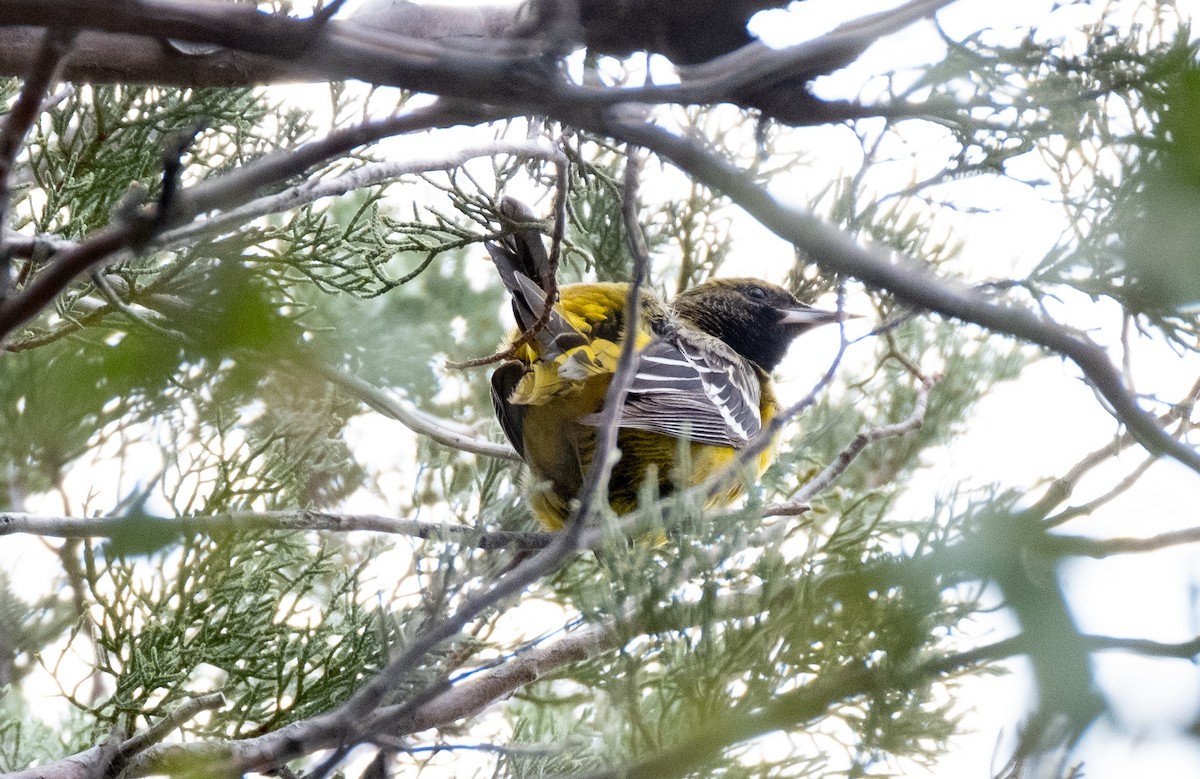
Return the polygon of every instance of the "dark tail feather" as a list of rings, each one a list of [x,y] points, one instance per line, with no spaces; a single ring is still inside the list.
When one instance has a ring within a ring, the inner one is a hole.
[[[495,242],[484,243],[495,264],[503,282],[512,295],[514,303],[514,313],[521,328],[529,328],[541,313],[540,301],[526,301],[530,284],[522,281],[521,277],[532,281],[534,286],[543,292],[542,301],[549,286],[549,258],[540,232],[535,229],[518,229]],[[499,203],[499,211],[502,216],[514,222],[537,222],[537,217],[527,205],[506,195]]]
[[[544,311],[549,283],[549,258],[540,233],[533,229],[519,229],[497,241],[488,241],[485,245],[511,298],[514,315],[521,330],[528,330],[536,324]],[[543,357],[552,359],[586,340],[555,310],[537,337]],[[530,207],[506,195],[499,204],[500,213],[508,219],[517,222],[530,222],[537,220]]]

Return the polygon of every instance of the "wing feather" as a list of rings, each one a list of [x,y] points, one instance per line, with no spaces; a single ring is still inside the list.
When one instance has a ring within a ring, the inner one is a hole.
[[[759,405],[760,393],[758,378],[751,366],[719,340],[699,334],[681,334],[674,339],[656,338],[640,352],[636,372],[624,406],[621,427],[645,430],[700,443],[741,448],[761,429]],[[591,414],[582,419],[586,424],[597,424],[600,414]]]

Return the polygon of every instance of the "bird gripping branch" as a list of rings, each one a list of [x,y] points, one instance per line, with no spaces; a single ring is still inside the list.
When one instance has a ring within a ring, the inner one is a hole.
[[[544,285],[547,255],[541,236],[535,229],[520,229],[486,246],[509,293],[518,326],[510,344],[539,322],[549,302],[553,309],[543,326],[491,375],[493,405],[506,436],[530,468],[529,495],[534,515],[549,529],[562,528],[595,450],[595,428],[624,337],[634,337],[638,355],[636,372],[621,413],[618,445],[622,454],[611,476],[608,499],[615,512],[623,514],[634,510],[645,479],[655,480],[660,495],[699,484],[725,467],[780,409],[770,376],[796,337],[814,327],[848,318],[841,312],[811,308],[782,287],[754,278],[714,278],[678,295],[669,306],[645,291],[632,322],[626,322],[627,283],[587,283],[562,286],[558,301],[549,300]],[[500,210],[512,220],[528,222],[536,219],[527,206],[505,197]],[[745,488],[739,483],[712,499],[712,504],[726,504],[737,498]],[[774,457],[771,446],[756,461],[759,476]],[[687,441],[687,455],[681,458],[681,440]]]

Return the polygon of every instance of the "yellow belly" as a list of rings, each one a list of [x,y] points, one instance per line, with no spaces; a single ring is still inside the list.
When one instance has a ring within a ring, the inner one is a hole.
[[[526,457],[530,468],[531,504],[536,518],[550,531],[563,527],[580,489],[595,446],[596,428],[579,424],[558,409],[546,409],[534,423],[526,426]],[[702,444],[689,444],[686,473],[677,472],[679,440],[654,432],[626,429],[618,433],[618,447],[623,454],[614,467],[610,482],[608,500],[615,513],[624,514],[635,511],[646,477],[655,480],[659,495],[696,486],[729,467],[736,460],[737,452],[734,448]],[[710,497],[707,505],[714,507],[727,505],[744,494],[744,483],[736,479],[729,488]],[[773,445],[756,458],[755,478],[761,476],[773,458]],[[532,430],[557,431],[533,441]],[[603,397],[601,393],[591,410],[598,410]],[[535,416],[535,410],[530,408],[530,417]]]
[[[593,340],[585,347],[580,347],[569,378],[564,378],[553,363],[541,362],[529,345],[518,352],[518,358],[532,365],[510,400],[525,406],[523,451],[530,470],[530,498],[534,514],[548,530],[561,529],[580,490],[595,448],[595,428],[575,421],[600,410],[616,364],[618,345],[624,334],[614,331],[615,312],[623,312],[628,287],[624,284],[591,284],[562,287],[558,308],[573,327]],[[611,475],[608,499],[614,511],[622,515],[634,511],[647,474],[656,481],[659,494],[695,486],[728,467],[736,458],[735,448],[690,443],[687,473],[675,473],[680,440],[649,431],[622,429],[617,438],[622,455]],[[759,408],[764,424],[777,412],[777,405],[768,385],[764,386]],[[744,493],[744,486],[737,480],[732,487],[710,499],[709,505],[726,505]],[[757,458],[756,476],[760,476],[772,460],[772,446]],[[637,347],[642,348],[649,339],[647,322],[640,321]]]

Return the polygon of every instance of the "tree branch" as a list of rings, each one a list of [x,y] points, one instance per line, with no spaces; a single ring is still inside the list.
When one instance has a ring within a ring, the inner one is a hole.
[[[12,177],[13,167],[26,135],[40,113],[43,97],[48,92],[63,58],[68,51],[74,33],[60,30],[47,30],[17,98],[0,127],[0,301],[4,300],[12,290],[10,259],[7,244],[9,229],[9,211],[12,192]]]
[[[489,441],[480,437],[477,431],[470,427],[446,420],[425,412],[409,401],[389,393],[365,381],[318,360],[297,361],[364,402],[373,409],[400,422],[417,434],[426,436],[441,444],[458,450],[511,461],[520,462],[520,458],[509,444]]]
[[[770,607],[750,587],[743,591],[725,595],[703,610],[675,612],[684,618],[663,625],[658,614],[625,614],[621,630],[614,630],[617,618],[593,625],[554,641],[516,652],[496,668],[485,669],[429,698],[418,707],[384,706],[371,715],[370,731],[396,737],[449,725],[482,712],[488,706],[560,667],[616,649],[634,632],[683,630],[703,619],[740,619]],[[1023,635],[953,654],[931,658],[899,672],[886,663],[868,667],[856,662],[823,673],[819,679],[780,697],[757,712],[735,712],[710,724],[696,736],[632,768],[628,776],[676,776],[723,748],[776,729],[795,727],[823,713],[837,702],[884,689],[905,689],[980,663],[1000,660],[1037,650],[1037,643]],[[323,715],[256,738],[235,741],[162,745],[149,749],[129,763],[130,776],[177,772],[202,761],[211,767],[257,766],[261,769],[280,764],[283,760],[345,744],[345,733],[332,724],[331,715]],[[1148,656],[1190,658],[1200,653],[1200,637],[1176,645],[1140,639],[1085,635],[1079,637],[1088,651],[1124,651]],[[927,559],[872,566],[890,586],[916,578],[936,576]],[[910,576],[896,576],[897,568],[908,568]],[[774,595],[786,597],[788,585]],[[835,591],[826,590],[826,597],[838,597]],[[596,774],[605,777],[625,774]]]
[[[601,88],[569,84],[549,61],[563,53],[561,36],[529,35],[514,20],[486,14],[468,34],[446,35],[448,20],[463,20],[463,13],[440,9],[416,13],[400,5],[396,24],[384,25],[378,16],[321,22],[258,12],[252,8],[222,4],[183,4],[150,0],[113,6],[77,0],[8,0],[0,28],[0,74],[5,74],[28,46],[28,27],[72,25],[87,30],[63,75],[72,80],[137,82],[181,86],[242,86],[302,80],[360,80],[536,114],[548,114],[628,103],[685,104],[738,103],[793,125],[837,121],[848,109],[853,116],[873,115],[882,110],[824,102],[808,93],[808,81],[844,66],[879,38],[933,13],[952,0],[914,0],[900,8],[847,24],[817,39],[776,51],[754,42],[702,66],[682,70],[679,85]],[[164,38],[223,47],[207,56],[183,56],[161,43]],[[625,25],[624,40],[634,40],[646,27]],[[597,22],[595,14],[584,14],[583,43],[589,43],[587,21]],[[696,32],[709,37],[726,32],[709,26]],[[686,20],[688,15],[665,9],[672,19]],[[156,39],[131,37],[151,30]],[[419,21],[411,27],[404,22],[410,15]]]
[[[1055,556],[1084,556],[1098,559],[1121,554],[1143,553],[1180,545],[1200,542],[1200,527],[1192,527],[1144,538],[1121,537],[1105,539],[1100,539],[1074,536],[1046,535],[1039,545],[1039,549]]]
[[[923,425],[928,405],[929,395],[935,382],[930,379],[922,379],[918,382],[916,399],[913,410],[907,418],[894,424],[861,430],[854,438],[822,472],[801,487],[789,501],[764,507],[763,516],[795,515],[809,510],[809,501],[839,478],[868,445],[888,437],[899,437],[918,430]]]
[[[201,182],[177,193],[168,214],[159,214],[155,208],[143,208],[98,231],[71,249],[58,253],[23,291],[0,302],[0,342],[14,330],[35,316],[77,277],[92,267],[109,259],[122,250],[146,245],[167,230],[185,223],[203,213],[238,206],[249,200],[264,187],[304,173],[317,164],[383,137],[456,124],[463,120],[463,114],[435,105],[412,113],[335,132],[323,139],[292,150],[277,152],[245,165],[229,174]]]
[[[854,240],[809,213],[779,203],[746,174],[693,143],[657,127],[631,124],[609,119],[600,124],[606,133],[656,152],[696,180],[724,194],[777,235],[803,249],[823,271],[855,277],[871,287],[886,290],[910,304],[1032,343],[1072,360],[1096,390],[1111,404],[1114,416],[1127,427],[1140,444],[1153,454],[1170,456],[1200,474],[1200,453],[1167,434],[1153,416],[1139,407],[1104,350],[1093,341],[1020,308],[996,306],[970,290],[937,279],[909,262],[897,261],[878,250],[859,246]]]
[[[113,538],[132,531],[143,533],[152,530],[165,536],[204,533],[263,531],[318,531],[341,532],[367,531],[396,534],[426,539],[452,540],[478,549],[541,549],[553,535],[545,532],[485,531],[470,526],[407,520],[375,515],[357,515],[305,510],[289,511],[243,512],[177,517],[141,517],[134,520],[120,516],[87,518],[81,517],[33,515],[24,513],[0,512],[0,536],[23,533],[50,538]]]
[[[121,766],[161,740],[202,711],[218,708],[226,704],[224,697],[219,691],[187,699],[156,724],[126,740],[112,739],[107,743],[49,764],[3,775],[4,779],[91,779],[119,772]]]

